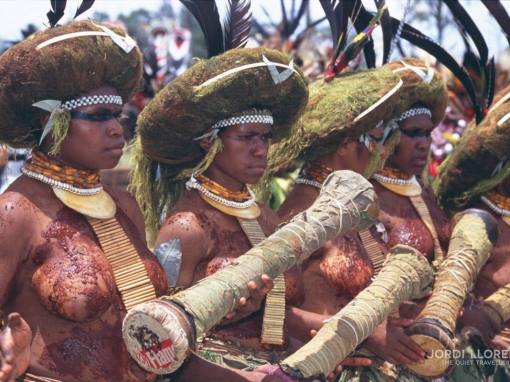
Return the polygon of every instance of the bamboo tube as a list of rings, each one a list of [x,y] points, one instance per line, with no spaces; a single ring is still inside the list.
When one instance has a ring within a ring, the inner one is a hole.
[[[510,284],[506,284],[484,300],[484,309],[494,322],[503,325],[510,319]]]
[[[260,284],[260,276],[265,273],[274,278],[304,260],[327,241],[348,231],[359,230],[370,226],[378,215],[377,198],[370,183],[360,175],[350,171],[339,171],[330,175],[325,181],[320,195],[309,209],[297,215],[287,224],[245,254],[236,259],[235,263],[200,281],[192,287],[171,296],[166,296],[155,301],[142,304],[128,312],[123,324],[123,336],[130,354],[144,369],[159,374],[166,374],[175,371],[186,358],[190,347],[194,345],[194,335],[200,337],[222,320],[227,313],[234,310],[240,297],[250,295],[246,284],[252,279]],[[188,324],[184,325],[176,318],[185,316],[182,310],[186,311]]]
[[[429,377],[437,377],[446,373],[454,366],[450,359],[453,350],[455,346],[453,341],[458,314],[468,293],[472,288],[478,274],[488,258],[497,236],[497,223],[490,213],[481,210],[469,209],[462,213],[452,232],[447,258],[441,265],[436,278],[432,294],[430,298],[414,324],[405,331],[428,354],[425,362],[406,365],[410,370],[419,375]]]
[[[429,289],[433,280],[433,272],[425,257],[412,247],[397,244],[390,252],[380,272],[370,285],[362,291],[348,304],[326,322],[313,339],[292,355],[287,358],[280,363],[283,370],[291,376],[299,378],[307,378],[321,375],[326,376],[364,340],[370,335],[375,328],[379,324],[404,301],[422,297]]]

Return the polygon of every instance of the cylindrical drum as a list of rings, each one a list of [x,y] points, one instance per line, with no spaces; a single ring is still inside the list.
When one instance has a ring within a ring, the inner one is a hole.
[[[124,321],[123,332],[123,338],[131,355],[140,366],[146,370],[157,374],[161,374],[174,371],[179,367],[189,354],[190,349],[193,349],[195,341],[193,321],[178,305],[161,298],[138,305],[129,311],[129,321]]]
[[[360,175],[351,171],[339,171],[330,175],[325,181],[320,195],[309,209],[295,216],[292,221],[238,258],[236,262],[203,279],[193,286],[179,293],[162,299],[165,303],[163,308],[156,302],[144,303],[131,309],[125,317],[123,325],[123,336],[131,356],[145,369],[158,374],[166,374],[175,371],[184,361],[187,355],[187,348],[193,345],[194,339],[189,328],[193,328],[198,338],[222,320],[227,313],[234,310],[239,298],[250,295],[247,286],[250,279],[260,283],[260,275],[266,274],[274,278],[304,260],[331,239],[348,231],[356,231],[370,226],[378,214],[376,196],[370,183]],[[189,316],[187,324],[181,326],[179,310]],[[146,358],[150,356],[158,362],[151,362]]]
[[[468,293],[471,289],[478,274],[488,258],[493,245],[497,237],[497,224],[491,214],[482,210],[470,209],[463,212],[453,230],[446,260],[441,265],[434,284],[433,293],[414,324],[405,331],[426,352],[427,356],[424,362],[405,365],[410,370],[419,375],[429,377],[438,377],[447,373],[455,364],[451,362],[452,350],[456,347],[453,342],[458,314]]]
[[[362,342],[366,339],[381,322],[404,301],[422,297],[429,290],[433,280],[433,272],[425,257],[413,248],[408,246],[399,245],[392,248],[383,267],[371,284],[362,291],[349,303],[325,323],[314,338],[292,355],[287,358],[280,363],[283,370],[291,376],[299,378],[305,378],[317,376],[326,376]]]

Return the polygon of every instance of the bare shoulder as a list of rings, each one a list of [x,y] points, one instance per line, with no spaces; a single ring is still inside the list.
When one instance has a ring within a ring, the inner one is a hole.
[[[24,259],[29,252],[29,249],[33,243],[33,239],[38,236],[34,234],[34,228],[39,220],[40,211],[24,194],[14,191],[7,191],[0,195],[0,257],[5,259],[8,254],[11,258]]]
[[[200,217],[195,211],[175,211],[169,215],[161,227],[156,242],[156,246],[171,239],[179,239],[184,245],[188,243],[196,245],[200,245],[204,243],[207,237],[207,234]]]
[[[202,225],[199,217],[195,212],[189,211],[175,211],[169,215],[165,222],[161,227],[156,240],[156,247],[170,240],[178,240],[180,243],[180,247],[182,255],[182,261],[177,282],[177,286],[187,287],[191,285],[195,279],[196,267],[208,257],[209,240],[207,240],[207,235]]]
[[[39,210],[37,206],[26,196],[20,192],[8,190],[1,194],[0,195],[0,229],[2,232],[7,229],[14,229],[20,226],[22,232],[28,228],[26,225],[35,218]]]

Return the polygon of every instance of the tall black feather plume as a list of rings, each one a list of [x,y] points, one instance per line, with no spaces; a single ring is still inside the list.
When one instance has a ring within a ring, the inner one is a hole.
[[[476,117],[477,123],[481,121],[484,117],[483,108],[478,102],[474,85],[471,79],[467,73],[446,50],[422,33],[411,26],[405,23],[402,32],[402,38],[408,41],[414,45],[424,50],[436,58],[441,63],[447,67],[461,82],[466,90],[471,100]],[[398,28],[399,19],[392,19],[394,28]]]
[[[365,29],[369,24],[372,17],[370,12],[365,9],[361,0],[356,0],[354,11],[354,18],[352,18],[352,22],[358,34]],[[368,68],[375,68],[376,58],[374,44],[371,39],[364,47],[363,49],[366,63]],[[368,19],[365,17],[368,16]]]
[[[470,51],[472,50],[471,47],[467,34],[464,27],[459,23],[457,21],[457,26],[459,30],[460,35],[463,41],[465,49],[465,51]]]
[[[77,10],[74,16],[74,18],[78,17],[81,14],[85,12],[92,7],[93,4],[95,0],[83,0]]]
[[[50,11],[47,14],[48,19],[51,27],[54,27],[63,16],[67,1],[68,0],[52,0],[50,1],[51,7]]]
[[[439,62],[445,66],[461,81],[469,96],[475,112],[477,123],[483,119],[483,107],[480,106],[476,96],[475,86],[467,73],[446,50],[423,33],[406,23],[404,23],[401,38],[422,49],[436,58]],[[361,24],[368,24],[373,14],[361,8],[358,19]],[[397,31],[400,21],[390,16],[394,33]]]
[[[214,0],[201,1],[191,0],[180,0],[183,5],[190,11],[198,22],[204,34],[205,39],[208,52],[208,58],[225,52],[224,35],[217,7]]]
[[[356,0],[344,0],[342,1],[337,1],[334,10],[335,14],[338,24],[338,30],[340,34],[338,39],[335,54],[336,58],[344,48],[346,44],[347,39],[348,31],[349,18],[353,19],[355,16],[354,14],[355,10]]]
[[[487,63],[482,63],[480,60],[472,50],[467,50],[464,54],[463,63],[463,67],[467,72],[473,80],[477,94],[478,100],[481,108],[485,111],[488,106],[488,93],[490,89],[488,81],[490,81],[490,74],[488,71]]]
[[[488,108],[492,104],[494,96],[495,90],[496,70],[494,57],[490,57],[492,58],[490,59],[485,67],[486,75],[486,84],[487,88],[486,93],[486,107]]]
[[[481,88],[477,90],[483,95],[484,104],[480,105],[484,110],[488,108],[492,102],[494,94],[495,78],[495,69],[494,58],[488,59],[488,50],[486,42],[479,29],[465,9],[461,5],[458,0],[443,0],[450,9],[455,18],[462,29],[461,32],[466,45],[467,50],[466,54],[469,55],[478,61],[478,67],[476,68],[481,78],[480,84]],[[465,36],[466,32],[470,36],[476,47],[480,57],[479,58],[471,54],[469,44]]]
[[[331,30],[334,51],[330,62],[335,62],[343,50],[346,44],[348,32],[348,27],[349,17],[353,20],[356,18],[356,11],[355,7],[358,0],[345,0],[341,1],[337,0],[320,0],[320,2]]]
[[[223,24],[223,27],[225,35],[225,50],[236,48],[244,47],[247,42],[251,28],[252,16],[250,0],[229,0],[229,4],[228,11],[225,16]]]
[[[447,5],[451,12],[458,22],[471,38],[475,45],[480,56],[481,65],[485,65],[488,59],[488,49],[485,41],[479,29],[476,25],[473,20],[458,0],[442,0]]]
[[[331,32],[334,46],[337,44],[340,33],[339,28],[338,22],[333,7],[333,0],[319,0],[322,8],[323,8],[326,18],[330,27]]]
[[[383,42],[383,59],[382,63],[385,64],[387,63],[390,57],[389,56],[391,48],[392,40],[394,37],[393,28],[392,28],[390,16],[388,8],[387,7],[382,16],[380,22],[381,30],[382,28]],[[385,4],[385,0],[374,0],[376,5],[377,9],[381,9]]]
[[[506,38],[510,45],[510,18],[508,14],[503,6],[499,0],[482,0],[482,2],[496,20],[502,29],[504,33]]]
[[[281,11],[282,15],[282,25],[280,31],[282,35],[288,37],[289,35],[288,31],[289,27],[289,23],[287,15],[287,13],[284,0],[280,0]]]

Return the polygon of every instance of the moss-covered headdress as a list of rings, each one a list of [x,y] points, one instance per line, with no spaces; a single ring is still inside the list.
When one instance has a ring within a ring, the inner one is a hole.
[[[377,11],[364,26],[355,25],[359,33],[345,48],[349,17],[355,23],[357,11],[352,2],[345,2],[335,5],[331,2],[325,1],[321,3],[330,27],[335,48],[323,80],[319,80],[310,86],[310,98],[304,113],[290,136],[270,148],[266,178],[298,159],[308,163],[319,157],[333,152],[346,137],[356,138],[389,120],[392,116],[402,82],[397,75],[386,69],[379,69],[342,73],[350,61],[355,59],[364,49],[368,67],[372,64],[371,58],[374,54],[371,35],[376,26],[382,24],[381,20],[389,14],[383,1]],[[261,181],[261,191],[267,186],[268,178]]]
[[[399,75],[403,82],[398,103],[396,106],[396,116],[401,115],[417,103],[422,104],[430,110],[432,115],[432,122],[435,126],[442,120],[448,100],[446,88],[440,76],[436,71],[421,60],[414,58],[406,58],[384,65],[384,67]]]
[[[468,126],[454,152],[445,160],[440,169],[440,174],[434,184],[434,188],[443,207],[453,211],[467,207],[476,198],[494,188],[510,174],[510,85],[496,95],[495,102],[483,120],[478,124],[474,121]]]
[[[150,227],[155,227],[164,208],[171,207],[179,197],[184,183],[194,170],[197,174],[204,171],[214,159],[215,154],[222,148],[220,137],[213,138],[212,148],[205,154],[197,138],[208,134],[216,122],[253,109],[267,109],[273,117],[273,137],[277,140],[287,133],[305,106],[308,94],[307,83],[300,71],[294,67],[289,57],[277,51],[263,48],[229,50],[225,53],[207,60],[201,60],[161,90],[139,115],[138,124],[138,134],[134,144],[136,160],[132,183],[133,188],[142,207],[146,211],[147,223]]]
[[[273,123],[272,133],[275,141],[286,134],[305,106],[308,95],[307,83],[300,70],[295,67],[289,57],[275,50],[262,48],[243,48],[249,36],[251,21],[251,7],[249,0],[226,4],[225,17],[222,21],[214,1],[181,1],[197,20],[204,34],[209,58],[200,60],[160,91],[139,116],[136,137],[134,141],[135,163],[131,184],[131,188],[144,212],[149,239],[153,239],[163,213],[174,205],[181,196],[185,183],[192,174],[199,175],[206,170],[222,147],[219,130],[234,123],[252,122]],[[206,154],[200,145],[200,139],[211,139],[211,145]]]
[[[293,130],[290,136],[270,148],[269,155],[269,173],[274,172],[285,166],[294,160],[299,159],[310,162],[319,157],[332,152],[340,145],[341,139],[349,137],[357,138],[362,134],[369,131],[381,122],[385,122],[393,117],[396,103],[397,104],[402,83],[399,76],[386,69],[369,70],[342,74],[330,81],[318,81],[310,86],[310,97],[305,111]]]
[[[3,116],[0,120],[0,141],[14,147],[33,147],[40,141],[42,131],[39,120],[41,110],[32,104],[45,100],[55,100],[63,103],[95,88],[106,85],[114,87],[125,102],[138,85],[142,71],[141,53],[132,40],[121,29],[90,21],[79,21],[38,32],[3,53],[0,57],[0,112]],[[62,141],[66,134],[70,118],[68,112],[63,111],[55,121],[52,132],[55,142]]]

